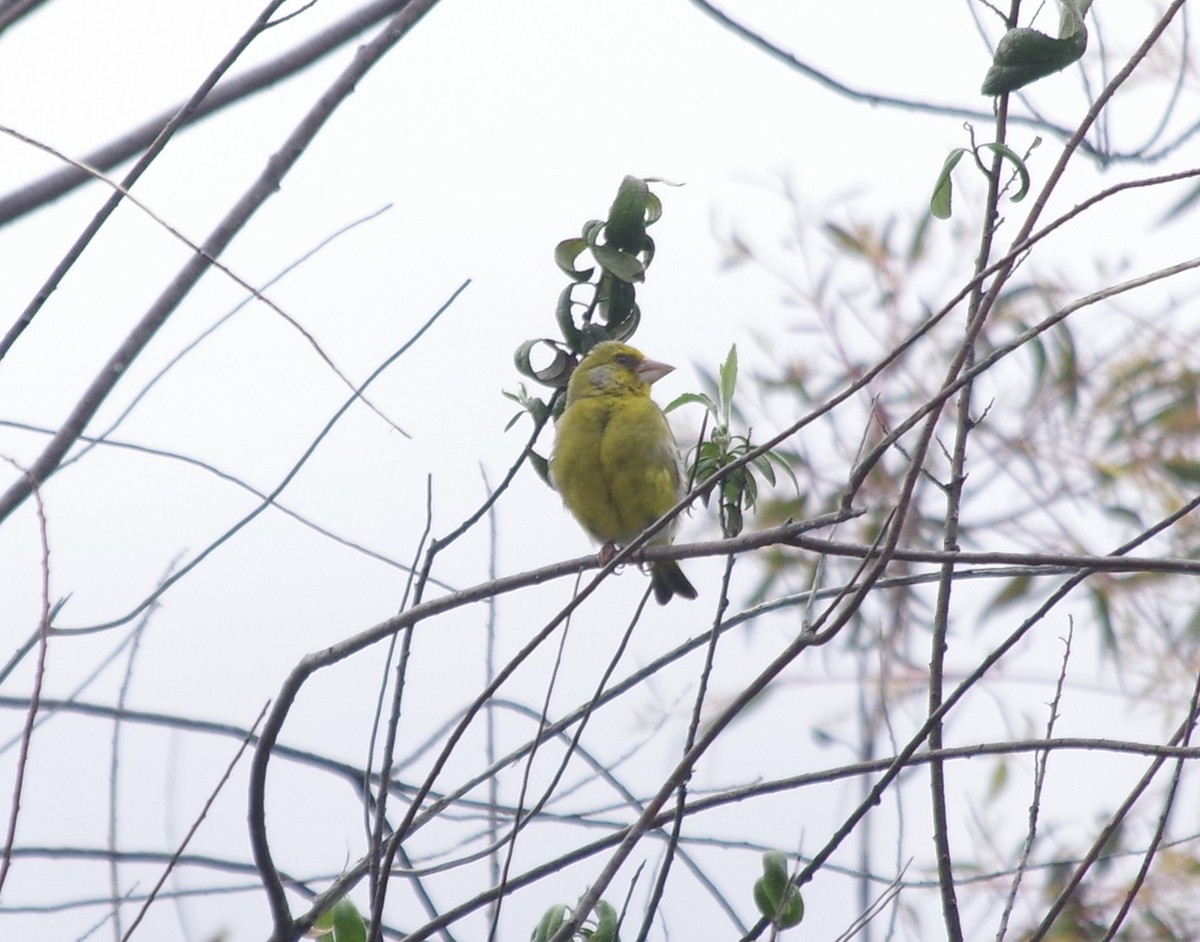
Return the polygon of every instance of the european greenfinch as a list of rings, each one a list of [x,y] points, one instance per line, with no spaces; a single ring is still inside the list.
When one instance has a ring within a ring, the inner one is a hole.
[[[674,368],[646,358],[638,350],[619,342],[607,341],[596,344],[581,360],[569,379],[565,409],[557,424],[549,475],[569,511],[590,535],[603,544],[600,559],[610,558],[617,544],[627,544],[670,509],[683,495],[683,479],[677,447],[663,412],[650,397],[650,386]],[[651,581],[657,603],[666,604],[675,594],[693,600],[698,594],[675,561],[659,561],[651,565]],[[670,544],[672,527],[665,528],[649,541],[649,546]]]

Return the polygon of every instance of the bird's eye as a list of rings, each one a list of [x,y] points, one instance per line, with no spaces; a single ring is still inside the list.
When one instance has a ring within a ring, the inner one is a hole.
[[[636,366],[636,359],[632,355],[626,354],[621,354],[615,358],[617,363],[623,367],[630,369],[634,369]]]

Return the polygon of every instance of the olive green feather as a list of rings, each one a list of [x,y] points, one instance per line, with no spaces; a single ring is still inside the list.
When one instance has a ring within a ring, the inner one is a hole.
[[[584,529],[607,548],[628,543],[668,511],[684,493],[678,450],[664,414],[650,397],[650,385],[673,368],[650,360],[630,346],[612,341],[598,344],[580,361],[569,382],[566,407],[557,424],[554,452],[550,462],[551,479],[567,507]],[[663,605],[675,595],[695,599],[697,592],[675,562],[657,562],[650,570],[656,600]],[[670,526],[651,539],[650,546],[671,543]]]

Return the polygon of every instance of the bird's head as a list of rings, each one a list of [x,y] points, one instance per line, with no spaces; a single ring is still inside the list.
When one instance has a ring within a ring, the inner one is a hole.
[[[568,403],[579,398],[610,395],[626,395],[649,396],[650,386],[673,370],[672,366],[648,359],[638,350],[628,345],[613,341],[605,341],[595,345],[581,360],[570,378],[568,389]]]

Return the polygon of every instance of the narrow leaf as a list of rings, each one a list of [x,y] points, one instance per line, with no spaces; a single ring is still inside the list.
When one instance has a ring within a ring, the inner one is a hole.
[[[565,905],[558,904],[550,907],[539,921],[531,936],[531,942],[547,942],[558,932],[565,920],[567,909]]]
[[[951,176],[952,172],[968,149],[962,148],[956,148],[947,157],[937,179],[930,204],[930,212],[936,219],[949,219],[952,211],[952,183]]]
[[[587,250],[588,244],[584,238],[572,238],[561,241],[555,248],[554,253],[555,263],[563,272],[576,281],[586,281],[594,273],[594,268],[576,269],[575,263],[581,253]]]
[[[552,341],[547,339],[534,339],[522,343],[514,353],[514,362],[517,369],[524,375],[545,385],[564,389],[575,366],[575,360]],[[554,354],[554,360],[546,367],[535,368],[532,362],[532,352],[538,345],[546,345]]]
[[[573,284],[569,284],[560,294],[556,305],[555,316],[564,339],[571,350],[578,350],[580,346],[581,335],[574,318]]]
[[[698,404],[702,406],[707,410],[715,414],[717,409],[716,405],[710,397],[701,393],[683,393],[670,402],[663,410],[666,414],[686,404]]]
[[[620,249],[613,244],[593,245],[592,252],[596,259],[605,270],[625,282],[635,282],[644,280],[645,268],[643,264],[636,256]]]
[[[1013,202],[1020,202],[1028,192],[1030,185],[1030,177],[1024,161],[1019,155],[1003,144],[996,142],[990,142],[981,146],[999,154],[1006,160],[1012,163],[1019,177],[1020,185],[1017,193],[1011,197]]]
[[[635,253],[641,250],[645,236],[647,213],[650,197],[649,188],[644,180],[627,175],[623,180],[610,210],[605,230],[606,243],[616,248]]]
[[[732,344],[725,361],[720,368],[719,375],[720,388],[719,393],[725,423],[728,424],[730,407],[733,399],[738,370],[738,361],[736,344]]]
[[[591,942],[618,942],[617,932],[618,928],[618,915],[613,906],[604,900],[599,900],[596,905],[594,912],[596,919],[596,926],[591,935]]]

